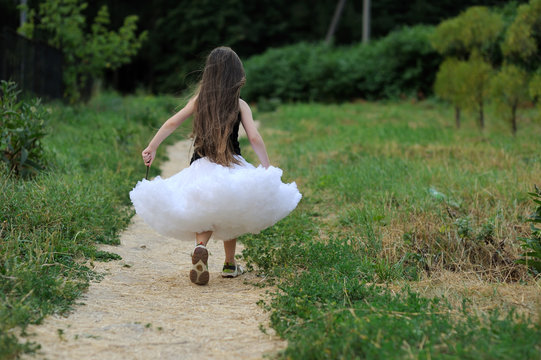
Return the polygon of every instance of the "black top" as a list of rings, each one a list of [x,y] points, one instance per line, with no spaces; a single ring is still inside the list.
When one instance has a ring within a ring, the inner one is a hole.
[[[241,155],[241,151],[240,146],[238,139],[238,133],[241,120],[241,113],[239,112],[237,120],[235,124],[229,137],[229,141],[234,153],[237,155]],[[196,148],[191,159],[190,164],[199,159],[205,156],[204,152],[201,148]]]

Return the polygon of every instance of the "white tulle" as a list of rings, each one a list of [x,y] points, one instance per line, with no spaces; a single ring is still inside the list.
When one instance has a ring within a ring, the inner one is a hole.
[[[285,184],[281,182],[282,170],[271,166],[267,169],[260,166],[256,168],[239,156],[242,165],[226,167],[213,163],[204,158],[195,161],[187,168],[167,179],[157,177],[151,181],[141,180],[130,193],[130,197],[137,213],[148,224],[160,234],[180,239],[193,241],[195,232],[213,231],[214,239],[228,240],[246,233],[257,233],[285,217],[296,207],[302,196],[299,192],[295,183]]]

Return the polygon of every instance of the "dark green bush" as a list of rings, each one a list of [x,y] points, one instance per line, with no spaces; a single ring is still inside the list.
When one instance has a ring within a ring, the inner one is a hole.
[[[322,43],[316,44],[301,43],[277,49],[271,49],[262,54],[250,58],[245,63],[247,82],[242,94],[247,101],[256,101],[262,98],[276,98],[287,101],[341,101],[359,98],[392,98],[404,95],[424,96],[430,93],[437,68],[441,59],[432,48],[428,40],[433,28],[426,26],[417,26],[404,28],[367,45],[362,44],[345,47],[334,47]]]
[[[41,142],[42,138],[47,134],[45,126],[45,120],[48,114],[41,104],[39,99],[33,99],[29,101],[18,100],[18,95],[20,94],[15,83],[2,80],[1,83],[0,106],[0,148],[1,160],[6,163],[10,171],[20,176],[25,177],[36,174],[40,169],[44,168],[45,158]]]

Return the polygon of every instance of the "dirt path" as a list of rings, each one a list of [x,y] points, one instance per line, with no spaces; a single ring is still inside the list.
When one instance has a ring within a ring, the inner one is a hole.
[[[211,277],[208,287],[193,285],[188,278],[193,241],[181,241],[160,236],[150,229],[139,217],[135,215],[130,226],[121,236],[121,246],[103,246],[104,250],[112,251],[122,256],[122,260],[106,263],[95,263],[95,270],[106,274],[102,281],[92,284],[82,300],[85,305],[79,306],[68,317],[50,316],[42,325],[29,328],[27,332],[36,334],[32,339],[41,344],[42,348],[37,358],[62,359],[261,359],[265,353],[274,352],[285,347],[285,343],[274,336],[262,334],[258,325],[267,323],[267,316],[255,303],[261,298],[262,290],[243,283],[245,279],[256,280],[252,273],[236,279],[222,279],[220,275],[224,254],[222,243],[211,240],[209,266]],[[169,161],[162,167],[162,177],[171,176],[186,165],[190,143],[185,141],[168,148]]]

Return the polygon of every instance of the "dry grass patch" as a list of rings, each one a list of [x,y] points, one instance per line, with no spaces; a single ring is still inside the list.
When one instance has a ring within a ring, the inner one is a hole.
[[[390,286],[397,289],[406,284],[412,289],[423,296],[430,297],[441,297],[447,300],[455,310],[461,308],[466,300],[470,309],[479,314],[484,314],[496,309],[503,313],[513,310],[519,314],[526,315],[537,322],[541,322],[541,278],[531,279],[525,283],[488,282],[483,279],[475,272],[456,272],[441,270],[432,273],[431,276],[425,276],[418,281],[408,282],[398,282]]]

